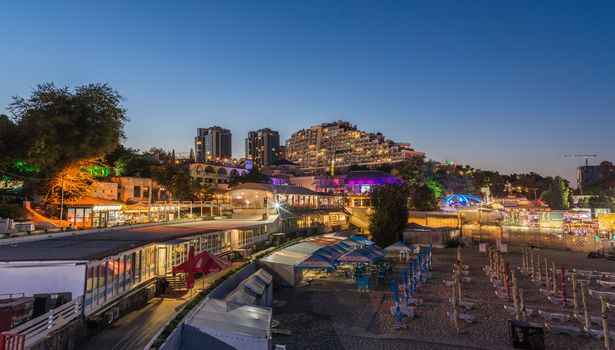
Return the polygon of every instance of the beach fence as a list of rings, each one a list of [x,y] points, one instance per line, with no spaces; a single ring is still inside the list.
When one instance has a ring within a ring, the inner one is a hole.
[[[601,250],[615,254],[615,241],[609,236],[602,235],[569,233],[565,231],[561,223],[553,223],[539,227],[532,227],[507,224],[501,220],[501,213],[493,212],[425,212],[409,211],[408,227],[404,233],[404,241],[415,244],[431,244],[438,246],[446,243],[447,238],[457,236],[466,237],[480,243],[495,243],[497,239],[509,244],[518,246],[531,245],[536,247],[586,252]]]

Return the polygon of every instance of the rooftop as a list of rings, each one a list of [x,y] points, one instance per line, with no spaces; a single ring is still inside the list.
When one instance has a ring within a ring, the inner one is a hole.
[[[261,221],[237,220],[216,221],[203,221],[164,225],[149,226],[110,231],[104,231],[76,234],[72,236],[51,238],[12,244],[0,245],[0,261],[42,261],[59,260],[86,261],[100,259],[156,242],[166,242],[181,238],[207,233],[255,225],[265,223]]]

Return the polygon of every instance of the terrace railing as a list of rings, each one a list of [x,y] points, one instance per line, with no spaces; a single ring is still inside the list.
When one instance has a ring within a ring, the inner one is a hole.
[[[83,295],[46,313],[19,326],[8,331],[9,334],[23,335],[25,338],[25,347],[27,348],[35,344],[41,340],[47,337],[55,331],[61,328],[81,315],[83,310]]]

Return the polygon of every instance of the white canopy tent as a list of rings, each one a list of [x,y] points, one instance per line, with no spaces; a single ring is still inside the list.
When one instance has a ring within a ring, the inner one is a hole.
[[[186,350],[207,349],[220,349],[271,350],[271,322],[272,312],[270,308],[248,305],[217,299],[209,299],[184,323],[182,334],[182,349]]]

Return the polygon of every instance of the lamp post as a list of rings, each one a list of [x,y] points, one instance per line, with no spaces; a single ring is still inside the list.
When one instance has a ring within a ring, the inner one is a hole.
[[[63,187],[64,181],[64,174],[62,174],[61,177],[61,199],[60,218],[60,227],[63,232],[63,224],[62,226],[63,214],[64,196],[64,185]]]

